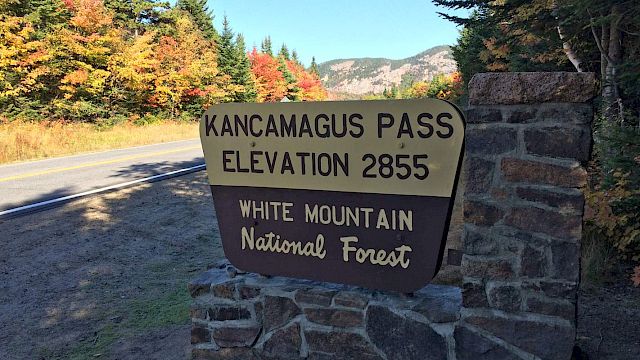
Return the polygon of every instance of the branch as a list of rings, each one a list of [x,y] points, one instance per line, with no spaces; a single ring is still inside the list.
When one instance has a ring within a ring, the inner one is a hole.
[[[608,62],[615,66],[615,64],[608,55],[608,52],[605,52],[603,48],[599,38],[595,30],[594,25],[594,20],[592,15],[590,11],[587,9],[587,11],[590,17],[590,28],[597,46],[600,52],[605,58]]]

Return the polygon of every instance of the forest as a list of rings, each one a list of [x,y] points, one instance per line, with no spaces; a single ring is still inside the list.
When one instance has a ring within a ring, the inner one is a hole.
[[[306,70],[294,49],[291,53],[285,44],[274,53],[270,38],[266,36],[260,48],[247,50],[242,34],[233,32],[229,20],[225,17],[221,31],[214,28],[212,12],[207,8],[206,0],[179,0],[173,7],[167,2],[149,0],[0,0],[0,116],[6,120],[59,120],[100,124],[107,126],[127,121],[143,124],[163,119],[196,119],[209,105],[225,102],[264,102],[281,101],[284,97],[296,101],[323,100],[328,95],[319,79],[315,62]]]
[[[595,72],[599,79],[599,95],[595,100],[595,112],[593,158],[589,165],[590,179],[587,200],[586,242],[583,246],[583,274],[590,280],[600,280],[614,258],[620,257],[637,265],[640,258],[640,2],[625,0],[503,0],[499,1],[477,0],[432,0],[442,9],[441,16],[461,26],[462,30],[453,52],[464,86],[478,72],[558,71],[581,72]],[[469,17],[450,16],[451,10],[467,9]],[[640,286],[640,266],[636,266],[631,279]],[[610,256],[609,248],[614,248],[617,254]]]

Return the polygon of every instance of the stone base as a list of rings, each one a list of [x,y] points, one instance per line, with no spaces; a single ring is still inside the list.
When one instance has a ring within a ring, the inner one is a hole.
[[[530,358],[518,349],[486,333],[477,326],[461,323],[462,301],[461,289],[453,286],[429,285],[411,295],[367,290],[350,286],[244,273],[227,264],[223,264],[202,274],[188,285],[194,300],[190,312],[192,320],[191,342],[193,359],[418,359],[422,360],[463,359],[507,359]]]
[[[194,359],[250,359],[254,358],[285,359],[446,359],[455,352],[454,329],[459,318],[462,300],[460,289],[452,286],[430,285],[411,295],[386,293],[342,285],[241,273],[231,266],[226,264],[206,272],[190,283],[189,288],[194,301],[190,311],[193,326],[191,339]]]

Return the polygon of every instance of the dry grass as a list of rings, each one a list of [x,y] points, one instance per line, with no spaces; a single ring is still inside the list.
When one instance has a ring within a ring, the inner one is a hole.
[[[105,129],[99,129],[95,125],[59,122],[22,122],[14,121],[0,123],[0,163],[4,163],[73,154],[85,152],[105,150],[194,138],[198,137],[198,124],[194,122],[181,122],[165,121],[142,126],[135,125],[131,123],[124,123]]]

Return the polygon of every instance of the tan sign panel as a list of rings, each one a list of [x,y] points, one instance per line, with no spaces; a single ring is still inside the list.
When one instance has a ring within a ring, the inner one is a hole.
[[[390,194],[437,196],[446,197],[450,196],[464,134],[464,125],[460,114],[454,106],[444,101],[432,99],[416,100],[331,102],[254,104],[223,104],[214,106],[206,112],[201,123],[201,138],[211,185],[242,186]]]
[[[247,271],[358,285],[379,289],[409,292],[424,286],[439,270],[452,208],[464,140],[464,120],[456,107],[442,100],[413,100],[215,105],[203,115],[200,131],[216,213],[225,254],[236,267]]]

